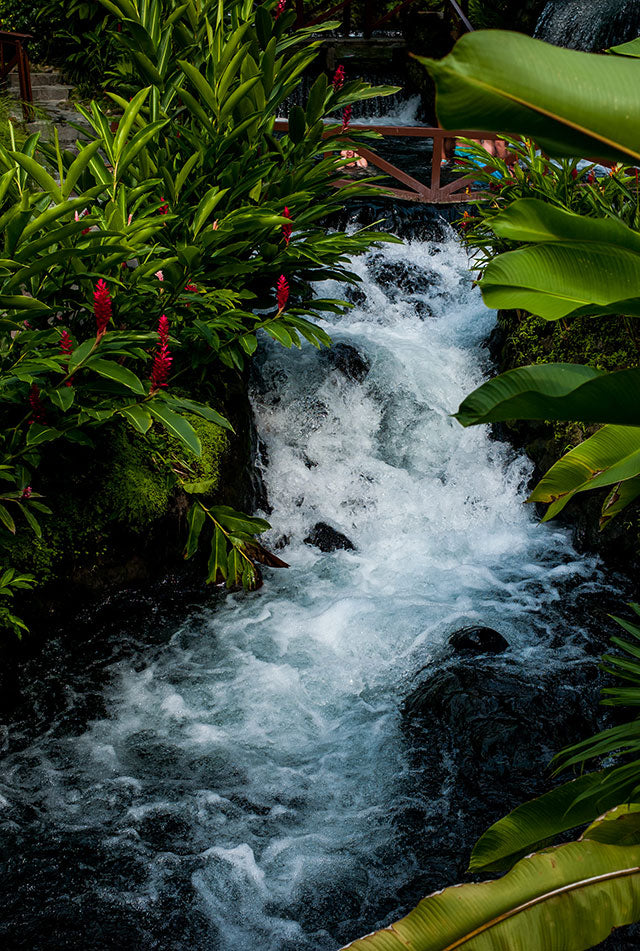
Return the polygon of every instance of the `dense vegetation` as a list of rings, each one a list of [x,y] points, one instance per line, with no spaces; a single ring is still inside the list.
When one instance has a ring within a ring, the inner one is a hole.
[[[62,463],[84,472],[101,429],[128,426],[127,446],[145,447],[146,469],[160,470],[171,491],[186,494],[189,531],[185,554],[190,558],[205,539],[209,554],[207,579],[252,587],[260,582],[256,563],[279,564],[255,539],[268,525],[219,504],[218,477],[196,465],[205,441],[215,456],[234,410],[225,379],[242,374],[262,332],[286,347],[299,346],[303,338],[320,347],[330,342],[316,319],[345,305],[317,297],[311,283],[337,277],[351,281],[348,258],[382,237],[371,232],[327,234],[321,222],[360,189],[351,185],[333,188],[341,174],[340,141],[353,102],[385,91],[338,76],[332,83],[322,74],[311,91],[306,109],[293,107],[287,134],[275,133],[275,116],[319,50],[302,34],[290,33],[294,14],[237,0],[223,8],[156,0],[138,7],[128,0],[105,5],[120,15],[113,22],[115,40],[128,55],[120,61],[120,91],[111,95],[113,110],[96,103],[81,111],[92,132],[81,134],[75,154],[41,142],[35,133],[20,146],[1,150],[0,213],[6,239],[0,273],[0,302],[4,309],[0,371],[3,423],[1,471],[4,484],[0,513],[5,561],[21,566],[22,576],[5,574],[1,593],[10,597],[13,587],[26,584],[24,569],[43,567],[60,538],[41,529],[41,518],[62,504],[65,496],[42,498],[42,485],[61,487],[52,474]],[[149,505],[145,478],[137,484],[138,507]],[[33,551],[19,541],[26,529],[39,539]],[[91,524],[93,536],[101,536],[104,526]]]

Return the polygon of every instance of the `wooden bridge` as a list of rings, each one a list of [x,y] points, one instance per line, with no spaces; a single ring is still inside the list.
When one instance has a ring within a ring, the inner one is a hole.
[[[367,161],[369,165],[385,174],[404,187],[376,183],[366,186],[379,195],[426,204],[450,204],[470,201],[470,192],[477,175],[455,176],[455,167],[446,176],[452,180],[442,184],[443,163],[446,159],[444,144],[446,139],[463,138],[493,140],[500,139],[498,134],[474,130],[445,130],[438,127],[424,126],[397,126],[353,123],[348,132],[376,132],[387,138],[414,138],[432,141],[428,182],[420,181],[371,150],[352,140],[347,132],[340,142],[341,150],[352,150]],[[288,120],[277,120],[275,124],[276,131],[288,132]],[[477,189],[473,194],[474,200],[489,194]],[[340,185],[352,183],[353,179],[345,177],[335,184]]]

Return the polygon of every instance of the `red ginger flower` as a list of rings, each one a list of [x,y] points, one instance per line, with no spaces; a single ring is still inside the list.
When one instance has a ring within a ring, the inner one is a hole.
[[[33,384],[30,390],[28,399],[32,412],[32,417],[29,421],[30,425],[36,422],[41,423],[46,422],[46,416],[44,406],[41,399],[40,390],[37,384]]]
[[[158,210],[160,214],[164,215],[168,214],[169,210],[168,204],[162,195],[160,199],[161,203]]]
[[[112,304],[109,290],[105,281],[101,278],[96,285],[94,293],[94,312],[96,320],[97,334],[97,339],[100,340],[106,332],[107,326],[112,316]]]
[[[332,83],[334,91],[337,92],[343,87],[345,79],[345,69],[343,65],[339,65],[336,70],[333,79]]]
[[[573,168],[572,170],[571,168],[571,176],[574,181],[578,178],[578,173],[579,175],[577,168]]]
[[[288,246],[290,242],[292,231],[292,227],[289,223],[282,226],[282,234],[286,245]],[[290,219],[291,217],[289,210],[286,205],[283,212],[283,216]]]
[[[70,355],[73,351],[73,344],[70,336],[66,329],[62,333],[60,340],[60,350],[63,354]]]
[[[32,488],[31,486],[27,486],[23,489],[21,497],[22,500],[27,500],[31,497],[32,493]]]
[[[277,301],[279,312],[283,311],[288,301],[290,292],[289,285],[284,275],[281,275],[277,284]]]
[[[71,337],[65,329],[62,333],[60,340],[60,349],[61,353],[68,357],[73,353],[73,343]],[[72,376],[64,382],[67,387],[71,386],[74,378]]]
[[[348,104],[345,108],[343,112],[342,125],[342,134],[346,133],[349,129],[352,115],[352,106]]]
[[[275,16],[276,21],[280,16],[286,9],[286,4],[287,0],[280,0],[275,10],[274,16]]]
[[[198,293],[198,288],[196,284],[191,283],[187,283],[185,286],[184,290],[185,292]]]
[[[164,314],[160,317],[158,326],[159,346],[156,351],[150,376],[151,386],[151,393],[153,393],[159,388],[166,388],[167,382],[172,362],[172,357],[170,353],[168,345],[169,339],[169,323],[167,318]]]

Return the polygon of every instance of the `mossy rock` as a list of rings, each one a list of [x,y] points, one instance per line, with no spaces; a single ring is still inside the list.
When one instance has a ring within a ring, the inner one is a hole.
[[[54,514],[41,517],[42,537],[37,539],[27,527],[21,528],[16,537],[4,536],[1,541],[3,562],[33,573],[42,584],[41,597],[57,601],[61,590],[71,590],[73,594],[90,595],[151,578],[181,564],[190,494],[199,494],[208,501],[241,508],[251,502],[248,496],[251,474],[251,420],[248,402],[235,401],[234,434],[194,414],[187,417],[200,439],[203,454],[197,459],[156,423],[147,439],[123,421],[95,432],[93,448],[57,444],[45,448],[35,485]],[[169,467],[173,467],[184,482],[185,492]]]

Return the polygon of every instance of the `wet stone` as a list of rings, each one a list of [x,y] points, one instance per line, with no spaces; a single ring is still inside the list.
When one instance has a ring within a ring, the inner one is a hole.
[[[498,631],[484,626],[470,626],[458,630],[450,636],[448,643],[458,653],[468,652],[475,654],[499,654],[509,649],[509,643]]]
[[[353,382],[360,383],[364,381],[370,369],[370,362],[352,344],[338,343],[324,352],[325,358],[331,367],[341,372],[345,377]]]
[[[306,544],[319,548],[323,552],[327,553],[339,550],[355,550],[355,547],[348,537],[341,533],[325,522],[318,522],[314,526],[309,534],[304,540]]]

